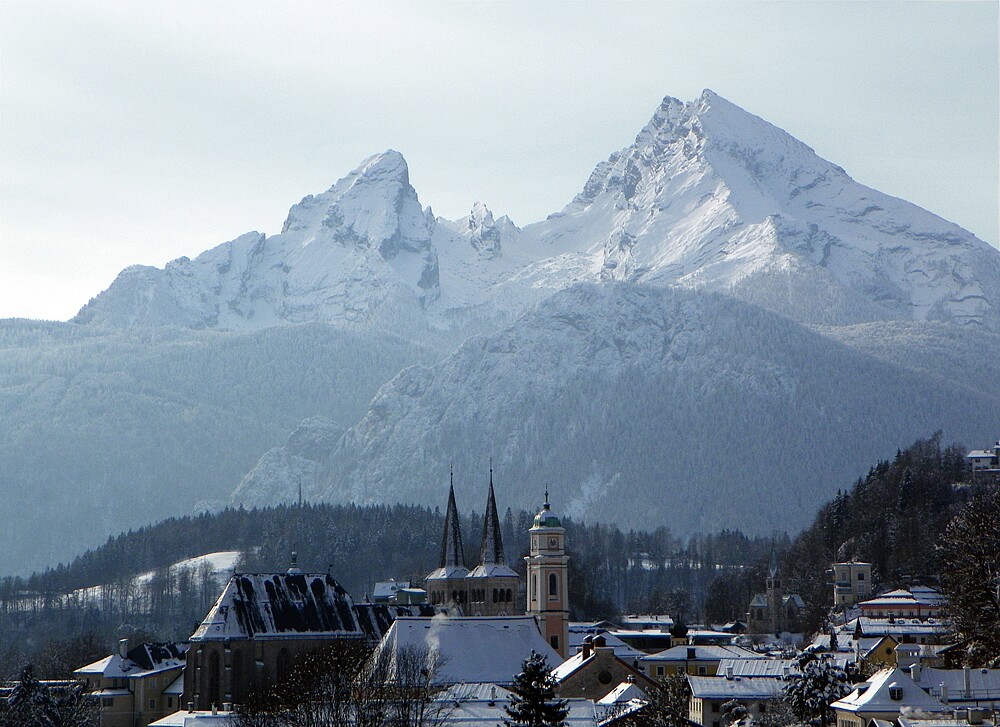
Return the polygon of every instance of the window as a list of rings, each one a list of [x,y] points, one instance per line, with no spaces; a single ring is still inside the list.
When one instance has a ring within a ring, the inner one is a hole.
[[[664,674],[664,667],[662,666],[656,666],[656,676],[663,676]]]
[[[558,579],[556,573],[549,573],[549,595],[550,599],[558,597]]]
[[[714,713],[718,713],[720,710],[720,704],[717,702],[712,702],[711,705],[711,711]]]
[[[559,639],[558,635],[552,635],[550,638],[550,644],[552,648],[558,651],[559,647]]]
[[[857,580],[860,581],[864,581],[865,579],[865,575],[862,571],[857,574]]]
[[[761,714],[765,714],[767,710],[767,706],[765,702],[760,702],[758,705],[758,713]]]
[[[699,676],[703,676],[707,675],[707,667],[703,666],[698,666],[697,668],[697,672]]]
[[[149,702],[149,709],[151,710],[155,710],[156,706],[156,700],[154,699],[150,699]]]
[[[101,700],[103,708],[111,708],[113,705],[114,699],[106,697]]]

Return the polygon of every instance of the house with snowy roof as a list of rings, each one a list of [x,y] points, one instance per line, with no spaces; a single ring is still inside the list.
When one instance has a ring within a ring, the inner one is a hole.
[[[1000,702],[1000,669],[978,668],[944,669],[940,668],[924,667],[919,664],[913,664],[908,671],[912,680],[925,691],[943,703],[952,707],[972,708],[985,707],[991,708]]]
[[[722,676],[688,676],[688,682],[691,690],[688,719],[705,727],[720,727],[723,719],[722,706],[728,702],[734,701],[745,707],[751,716],[757,718],[767,714],[775,701],[781,698],[786,683],[781,678],[769,677],[746,678],[737,676],[731,668]]]
[[[942,617],[947,606],[947,597],[934,588],[919,585],[904,589],[898,589],[886,592],[858,604],[862,616],[868,618],[915,618],[923,620]]]
[[[991,449],[979,450],[972,450],[965,456],[971,467],[974,481],[993,480],[1000,480],[1000,440],[998,440]]]
[[[85,682],[85,694],[98,702],[101,727],[144,727],[176,710],[180,705],[180,695],[176,685],[181,679],[188,647],[186,644],[168,643],[141,643],[129,649],[127,638],[119,641],[118,651],[94,663],[75,669],[73,675]]]
[[[558,684],[558,693],[561,698],[576,697],[600,700],[619,684],[628,681],[650,689],[656,688],[657,684],[639,669],[637,659],[625,660],[617,656],[615,647],[608,644],[603,635],[585,637],[581,650],[557,666],[552,671],[552,675]]]
[[[713,676],[717,674],[720,662],[724,659],[767,659],[764,655],[756,653],[735,645],[681,645],[650,655],[645,656],[639,660],[640,670],[648,676],[655,679],[678,674]]]
[[[884,669],[871,676],[867,681],[857,684],[850,694],[832,703],[831,707],[836,713],[838,727],[867,727],[870,721],[878,719],[890,722],[896,721],[905,710],[917,710],[930,713],[947,711],[947,707],[939,700],[929,694],[910,678],[906,671],[897,667]]]
[[[949,625],[946,621],[934,618],[921,619],[915,618],[891,618],[883,619],[869,618],[863,616],[847,623],[847,627],[853,630],[856,639],[887,636],[891,636],[897,643],[938,644],[943,644],[950,638],[951,632]]]

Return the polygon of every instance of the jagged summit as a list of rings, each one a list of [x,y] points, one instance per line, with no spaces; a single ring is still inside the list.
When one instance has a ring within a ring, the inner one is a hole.
[[[141,267],[126,268],[111,287],[83,308],[74,321],[114,326],[159,325],[244,329],[314,321],[420,337],[423,331],[453,331],[457,338],[508,323],[532,304],[576,282],[589,280],[684,286],[723,291],[809,324],[849,324],[880,320],[942,321],[1000,330],[1000,253],[967,231],[909,203],[865,187],[786,132],[707,89],[692,102],[665,97],[631,144],[597,165],[580,192],[563,211],[522,229],[477,200],[467,217],[452,221],[437,218],[421,205],[402,155],[393,149],[371,156],[322,194],[307,196],[291,208],[279,236],[249,233],[190,260],[182,258],[160,269]]]

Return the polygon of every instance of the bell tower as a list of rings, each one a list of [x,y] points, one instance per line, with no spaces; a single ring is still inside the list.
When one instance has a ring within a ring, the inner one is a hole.
[[[569,558],[565,553],[565,531],[558,517],[552,510],[546,488],[544,506],[534,519],[533,526],[529,529],[530,541],[529,555],[525,557],[527,574],[527,615],[534,616],[545,639],[563,658],[567,658],[569,616],[568,597],[568,572],[567,565]]]

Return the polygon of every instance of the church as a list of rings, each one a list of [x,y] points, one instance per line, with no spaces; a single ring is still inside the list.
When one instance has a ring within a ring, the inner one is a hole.
[[[506,616],[515,615],[521,583],[520,576],[510,568],[506,560],[494,490],[492,466],[478,562],[471,571],[466,567],[459,517],[455,497],[453,479],[450,484],[443,536],[438,567],[426,576],[425,583],[430,603],[436,606],[448,606],[465,616]],[[535,516],[530,532],[529,555],[525,557],[527,577],[526,591],[527,615],[533,616],[546,642],[565,659],[567,655],[569,616],[568,595],[568,557],[565,553],[565,530],[550,504],[547,489],[543,506]]]

